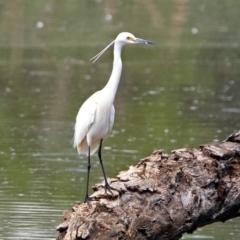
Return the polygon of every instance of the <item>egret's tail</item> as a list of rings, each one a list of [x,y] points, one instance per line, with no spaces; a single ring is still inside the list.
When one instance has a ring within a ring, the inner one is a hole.
[[[75,141],[73,144],[73,146],[75,149],[76,147],[79,154],[83,154],[88,155],[88,144],[86,138],[86,136],[81,142],[77,144]],[[97,150],[100,144],[100,141],[93,141],[90,148],[90,155],[94,154]]]

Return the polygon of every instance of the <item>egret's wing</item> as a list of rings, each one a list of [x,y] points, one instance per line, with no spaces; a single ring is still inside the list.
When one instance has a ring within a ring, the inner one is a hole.
[[[93,95],[88,99],[87,99],[81,107],[76,118],[75,130],[74,137],[74,142],[73,146],[76,147],[83,141],[86,136],[87,133],[94,121],[96,113],[97,105],[97,103],[94,96],[96,93]]]

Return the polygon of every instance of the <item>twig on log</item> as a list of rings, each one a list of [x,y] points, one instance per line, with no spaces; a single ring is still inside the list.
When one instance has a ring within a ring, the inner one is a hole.
[[[88,203],[79,204],[73,207],[71,211],[66,211],[64,215],[64,221],[56,228],[59,232],[58,240],[78,240],[82,239],[115,240],[119,239],[126,240],[166,239],[173,240],[179,239],[185,233],[191,233],[199,227],[218,221],[223,221],[240,216],[240,130],[230,136],[220,144],[209,144],[201,146],[200,150],[191,150],[186,148],[175,150],[169,155],[162,150],[155,151],[152,155],[144,159],[136,166],[131,166],[128,171],[122,172],[118,175],[116,179],[111,179],[111,186],[117,189],[112,195],[106,194],[102,183],[94,186],[95,193],[91,196],[96,199]]]

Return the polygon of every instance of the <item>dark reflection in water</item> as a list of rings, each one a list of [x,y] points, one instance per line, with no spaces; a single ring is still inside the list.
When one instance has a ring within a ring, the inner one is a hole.
[[[123,51],[124,68],[115,104],[116,110],[116,120],[112,134],[104,143],[103,155],[108,177],[113,177],[157,149],[164,149],[167,153],[173,149],[185,147],[195,148],[204,143],[221,141],[229,134],[240,128],[240,109],[239,92],[240,86],[239,31],[239,3],[235,1],[143,1],[71,1],[67,3],[47,0],[43,1],[0,1],[0,52],[0,128],[1,132],[0,145],[0,217],[3,221],[0,227],[0,239],[54,239],[57,234],[54,229],[62,219],[62,211],[83,199],[87,163],[85,156],[78,156],[72,145],[74,120],[79,108],[84,100],[106,84],[111,70],[112,53],[110,49],[95,65],[87,61],[111,41],[120,31],[130,31],[140,37],[157,41],[157,46],[153,48],[127,46]],[[239,239],[239,218],[223,223],[218,223],[199,229],[192,235],[184,235],[183,239]],[[92,159],[91,185],[103,179],[97,156]]]

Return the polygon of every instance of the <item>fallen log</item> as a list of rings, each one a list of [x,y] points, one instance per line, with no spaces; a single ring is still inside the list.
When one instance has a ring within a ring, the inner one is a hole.
[[[184,233],[191,233],[199,227],[219,221],[223,221],[240,216],[240,131],[231,135],[224,141],[218,144],[208,144],[201,146],[199,150],[195,149],[191,150],[186,148],[175,150],[169,155],[160,150],[153,152],[151,156],[143,159],[139,162],[137,166],[131,166],[128,171],[122,172],[114,179],[110,179],[111,186],[118,190],[112,190],[112,194],[106,193],[103,187],[104,182],[94,186],[93,201],[76,205],[69,211],[65,211],[64,216],[64,221],[56,228],[59,232],[57,240],[78,240],[82,239],[115,240],[119,239],[125,240],[166,239],[173,240],[180,239]]]

